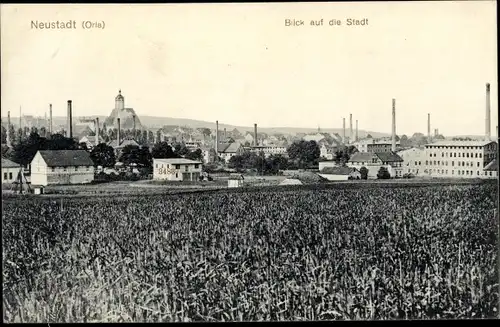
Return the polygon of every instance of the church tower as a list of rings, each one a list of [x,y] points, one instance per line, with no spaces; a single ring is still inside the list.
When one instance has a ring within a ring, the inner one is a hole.
[[[119,90],[119,94],[115,97],[115,109],[122,110],[124,109],[124,98],[121,94],[121,90]]]

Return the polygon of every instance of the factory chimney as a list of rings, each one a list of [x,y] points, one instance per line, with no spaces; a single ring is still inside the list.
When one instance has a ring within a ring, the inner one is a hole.
[[[72,123],[72,100],[68,100],[67,103],[67,128],[68,132],[67,137],[72,138],[73,138]]]
[[[52,104],[49,104],[49,135],[52,135],[53,132],[52,127]]]
[[[10,117],[10,111],[8,111],[7,120],[7,133],[6,137],[7,146],[9,147],[11,146],[10,131],[11,122]]]
[[[95,145],[97,146],[99,143],[100,128],[99,124],[99,120],[98,116],[95,120],[95,137],[96,135]]]
[[[118,147],[121,143],[121,129],[120,118],[117,118],[117,145]]]
[[[491,140],[490,127],[491,126],[490,119],[490,84],[488,83],[486,83],[486,119],[485,138],[488,142],[489,141]]]
[[[257,136],[257,124],[254,124],[254,146],[257,146],[258,145]]]
[[[227,140],[226,128],[224,128],[224,143],[228,141]]]
[[[343,118],[343,130],[342,139],[344,146],[346,142],[345,123],[345,118]]]
[[[430,117],[430,113],[428,113],[428,122],[427,127],[428,135],[427,139],[428,137],[428,143],[431,143],[432,139],[431,141],[431,126]]]
[[[215,151],[217,155],[218,153],[218,145],[219,141],[218,138],[219,134],[218,123],[218,119],[216,122],[215,142]]]
[[[355,140],[357,143],[358,139],[358,120],[356,120],[356,129]]]
[[[353,129],[352,118],[352,114],[350,114],[350,132],[349,141],[352,142],[353,138]]]
[[[392,152],[396,152],[396,100],[394,99],[392,99],[392,143],[391,150]]]
[[[132,115],[133,121],[133,137],[135,140],[136,136],[136,115],[134,114]]]

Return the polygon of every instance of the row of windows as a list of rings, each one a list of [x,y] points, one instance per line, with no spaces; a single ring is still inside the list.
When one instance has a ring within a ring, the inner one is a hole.
[[[482,153],[470,153],[470,157],[468,152],[464,154],[460,152],[458,152],[458,157],[474,158],[482,158]],[[455,152],[452,153],[444,152],[442,154],[441,152],[441,157],[457,157],[457,153]],[[437,155],[437,153],[430,153],[430,157],[436,157]]]
[[[10,179],[9,180],[13,179],[13,175],[12,172],[6,173],[8,172],[4,172],[4,180]],[[8,175],[8,179],[7,177]]]
[[[181,165],[179,164],[177,164],[172,166],[175,166],[175,169],[179,170]],[[185,165],[185,171],[189,171],[188,170],[189,165]],[[195,164],[195,169],[198,169],[199,168],[199,164]],[[159,164],[157,164],[156,163],[155,168],[159,168]],[[167,164],[167,168],[170,168],[170,164]],[[161,168],[164,168],[164,166],[165,165],[161,164]]]
[[[457,175],[473,176],[474,174],[474,172],[473,171],[465,170],[458,170],[457,173]],[[431,173],[446,174],[448,174],[448,170],[440,169],[430,169]],[[487,176],[493,176],[493,172],[491,171],[487,171],[489,172],[484,172],[484,175]],[[476,175],[479,176],[481,175],[480,170],[476,171]],[[454,175],[455,171],[453,170],[452,169],[451,174]]]
[[[479,150],[483,148],[482,146],[429,146],[426,148],[433,149],[443,149],[452,150],[456,150],[460,149],[460,150],[464,149],[471,150]]]
[[[79,171],[79,167],[74,165],[74,171]],[[68,167],[62,167],[64,172],[68,171]],[[85,166],[85,170],[88,171],[90,170],[90,166]],[[51,171],[54,172],[55,172],[55,169],[59,167],[51,167]],[[73,169],[71,169],[71,166],[70,169],[70,170],[73,170]],[[38,171],[40,170],[38,167]]]
[[[448,161],[441,161],[437,160],[439,161],[426,161],[425,164],[428,165],[441,166],[439,165],[448,166]],[[462,166],[473,167],[475,163],[471,162],[457,161],[457,166]],[[455,166],[455,162],[453,161],[451,161],[451,166]],[[482,162],[477,162],[477,167],[480,167],[481,163]]]

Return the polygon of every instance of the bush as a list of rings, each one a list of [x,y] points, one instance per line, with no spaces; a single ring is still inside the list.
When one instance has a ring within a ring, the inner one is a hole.
[[[380,167],[380,168],[377,174],[377,178],[380,179],[390,179],[391,177],[389,172],[386,167]]]

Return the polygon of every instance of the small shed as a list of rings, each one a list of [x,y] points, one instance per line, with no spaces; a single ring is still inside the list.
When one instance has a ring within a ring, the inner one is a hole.
[[[232,188],[241,187],[243,186],[244,178],[242,174],[232,174],[229,176],[228,183],[228,188]]]

